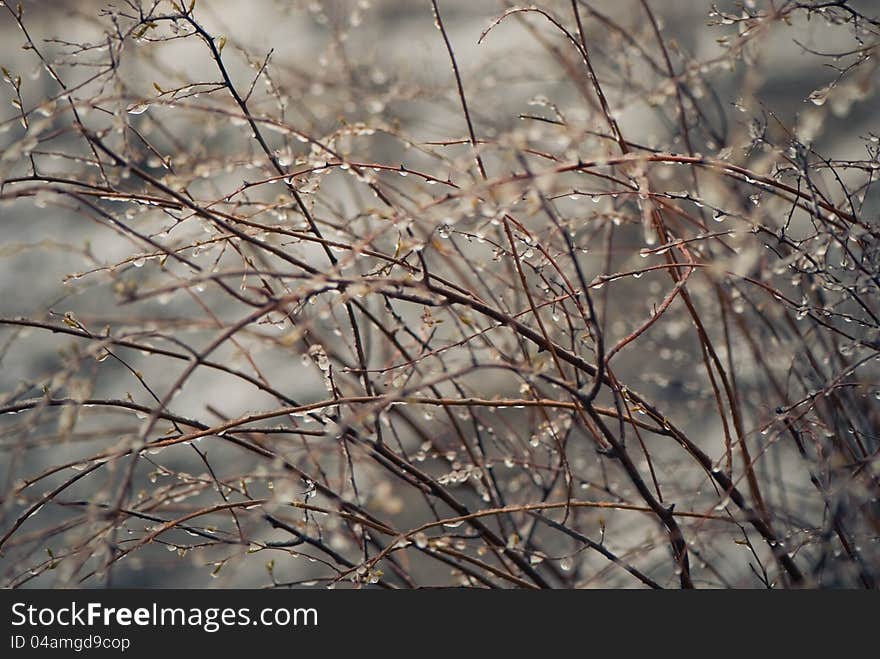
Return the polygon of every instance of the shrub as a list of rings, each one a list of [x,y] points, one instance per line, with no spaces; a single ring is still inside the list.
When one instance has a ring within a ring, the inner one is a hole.
[[[614,3],[556,0],[529,6],[444,0],[256,3],[125,0],[117,3],[2,7],[4,35],[18,28],[24,51],[4,53],[4,93],[12,103],[0,166],[4,261],[2,317],[3,585],[370,585],[388,588],[451,584],[488,588],[588,587],[875,587],[880,567],[878,489],[880,254],[877,216],[878,132],[872,132],[880,22],[867,2],[727,1],[707,13],[649,0]]]

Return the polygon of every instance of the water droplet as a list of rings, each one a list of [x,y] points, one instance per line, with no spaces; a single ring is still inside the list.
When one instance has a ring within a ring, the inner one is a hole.
[[[138,103],[127,108],[127,113],[134,115],[139,115],[144,113],[149,107],[149,103]]]
[[[829,93],[831,89],[831,85],[815,90],[810,94],[808,98],[814,105],[819,106],[824,105],[827,100]]]

